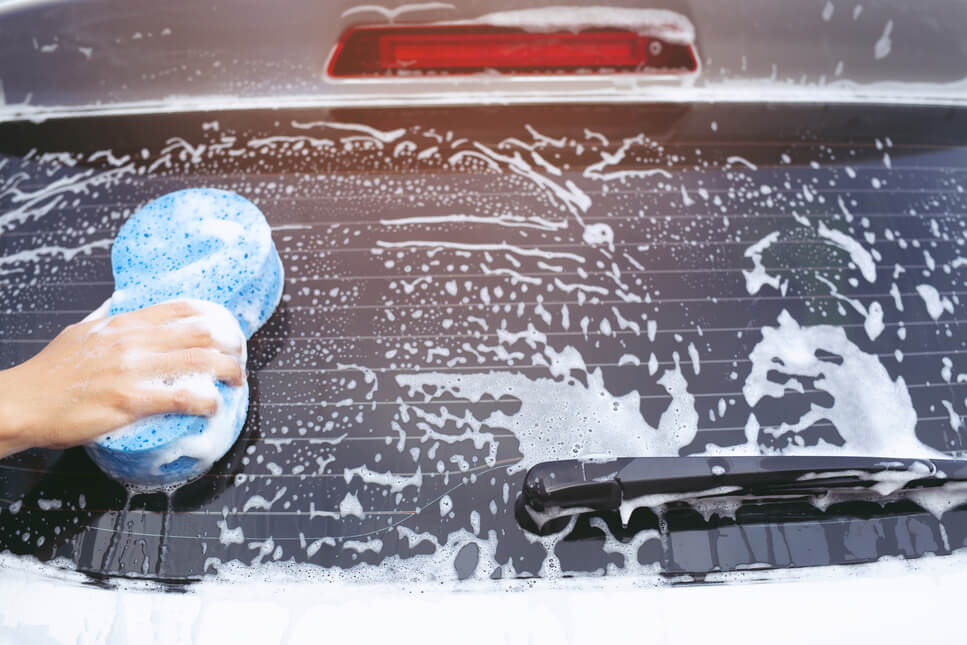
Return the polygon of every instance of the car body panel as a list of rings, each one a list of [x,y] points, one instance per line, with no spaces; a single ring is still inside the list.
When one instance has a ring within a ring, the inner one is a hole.
[[[640,587],[615,581],[579,589],[532,584],[499,592],[429,588],[406,591],[368,586],[286,581],[285,577],[259,582],[203,583],[188,594],[153,593],[147,590],[107,591],[82,585],[79,581],[35,571],[29,562],[4,563],[0,596],[23,609],[0,611],[0,642],[71,643],[136,642],[148,645],[178,642],[229,642],[297,645],[315,643],[322,639],[350,640],[365,636],[405,642],[427,642],[506,643],[619,641],[636,636],[656,644],[707,641],[750,645],[774,643],[778,637],[787,644],[844,643],[866,640],[907,641],[925,636],[960,641],[962,626],[948,617],[957,612],[967,569],[959,556],[920,560],[915,567],[898,561],[818,570],[817,576],[758,584],[727,584],[669,587]]]
[[[967,533],[961,489],[897,499],[823,499],[642,506],[624,526],[619,514],[584,514],[555,535],[535,536],[520,527],[514,503],[527,465],[580,452],[626,456],[638,447],[620,431],[662,428],[663,443],[640,451],[668,455],[737,450],[793,452],[801,445],[905,458],[918,451],[964,455],[964,336],[958,313],[963,293],[965,11],[961,3],[661,3],[692,22],[702,69],[688,78],[573,77],[331,81],[323,70],[340,34],[351,25],[472,20],[521,7],[503,2],[428,3],[380,9],[341,1],[322,3],[194,3],[4,2],[0,10],[0,368],[20,362],[111,294],[108,248],[120,224],[138,206],[170,190],[203,184],[239,191],[265,210],[289,277],[284,305],[250,347],[254,402],[241,441],[209,475],[171,495],[132,495],[97,471],[80,451],[32,451],[0,461],[0,597],[0,640],[143,640],[146,623],[159,643],[235,633],[242,640],[301,642],[378,633],[476,641],[617,638],[636,628],[658,642],[702,638],[803,641],[957,635],[953,614]],[[819,327],[833,346],[810,347],[801,372],[768,336],[800,339]],[[562,441],[540,442],[542,417]],[[839,415],[805,424],[817,405]],[[422,617],[429,602],[444,619]],[[843,410],[856,400],[866,418]],[[799,610],[821,606],[820,621]]]
[[[816,100],[819,92],[837,100],[962,102],[965,9],[961,3],[935,0],[912,7],[902,2],[882,2],[862,8],[797,2],[694,3],[668,1],[649,3],[648,8],[674,11],[694,26],[702,70],[695,78],[665,80],[624,75],[504,78],[484,74],[464,78],[331,81],[324,76],[325,63],[344,30],[353,25],[474,20],[482,16],[522,9],[520,4],[493,1],[403,4],[389,8],[343,0],[336,2],[287,2],[283,11],[261,2],[234,0],[211,3],[201,12],[193,2],[125,3],[123,10],[113,3],[90,0],[79,3],[9,3],[0,7],[0,84],[0,118],[37,118],[75,111],[197,109],[225,109],[233,106],[427,104],[576,101]],[[641,3],[625,0],[610,2],[529,2],[524,7],[566,13],[569,6],[595,12],[602,5],[625,9],[641,9]]]

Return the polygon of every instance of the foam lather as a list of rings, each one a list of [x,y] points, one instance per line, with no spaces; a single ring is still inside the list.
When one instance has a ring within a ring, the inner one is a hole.
[[[189,189],[167,194],[145,205],[125,223],[115,240],[111,253],[116,292],[94,317],[128,312],[172,300],[192,300],[200,314],[176,324],[199,324],[228,344],[241,344],[244,362],[244,342],[268,320],[281,299],[284,272],[264,216],[254,204],[235,193],[213,189]],[[174,485],[200,476],[222,457],[237,439],[247,414],[248,384],[231,387],[206,374],[197,374],[147,386],[195,389],[202,392],[217,390],[219,405],[215,416],[205,417],[171,414],[152,416],[106,434],[86,446],[89,455],[107,474],[130,485],[150,488]]]

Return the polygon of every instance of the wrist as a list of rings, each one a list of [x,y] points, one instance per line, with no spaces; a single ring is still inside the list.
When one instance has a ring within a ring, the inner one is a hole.
[[[25,398],[18,392],[16,368],[0,370],[0,458],[33,447],[30,440],[31,434],[28,410],[29,404]]]

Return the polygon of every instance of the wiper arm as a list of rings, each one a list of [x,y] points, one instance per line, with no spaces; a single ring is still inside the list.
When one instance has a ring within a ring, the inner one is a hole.
[[[617,511],[625,504],[637,501],[636,506],[655,506],[672,501],[684,501],[714,497],[755,498],[821,496],[836,491],[872,491],[882,496],[901,490],[938,486],[948,482],[967,481],[967,460],[941,459],[905,459],[829,456],[739,456],[735,457],[665,457],[621,458],[610,460],[566,460],[541,463],[531,468],[525,478],[521,499],[538,528],[549,520],[588,511]]]

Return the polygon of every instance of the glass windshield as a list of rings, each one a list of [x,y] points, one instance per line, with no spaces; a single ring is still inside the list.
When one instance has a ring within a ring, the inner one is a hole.
[[[967,537],[955,497],[914,502],[755,505],[637,510],[625,528],[615,513],[584,515],[559,534],[538,538],[519,527],[514,508],[525,470],[539,461],[594,455],[626,456],[793,452],[901,457],[961,454],[966,350],[959,317],[963,288],[965,116],[961,110],[870,107],[590,107],[237,112],[90,118],[0,125],[0,368],[26,360],[63,328],[97,307],[113,290],[109,249],[121,224],[138,206],[168,191],[200,185],[234,190],[257,202],[269,221],[288,276],[282,306],[249,344],[252,401],[242,438],[212,472],[173,495],[131,495],[97,471],[81,451],[32,451],[0,461],[4,508],[0,547],[42,558],[66,557],[83,571],[177,580],[193,579],[229,561],[314,563],[357,579],[488,578],[590,572],[674,573],[838,563],[947,552]]]

